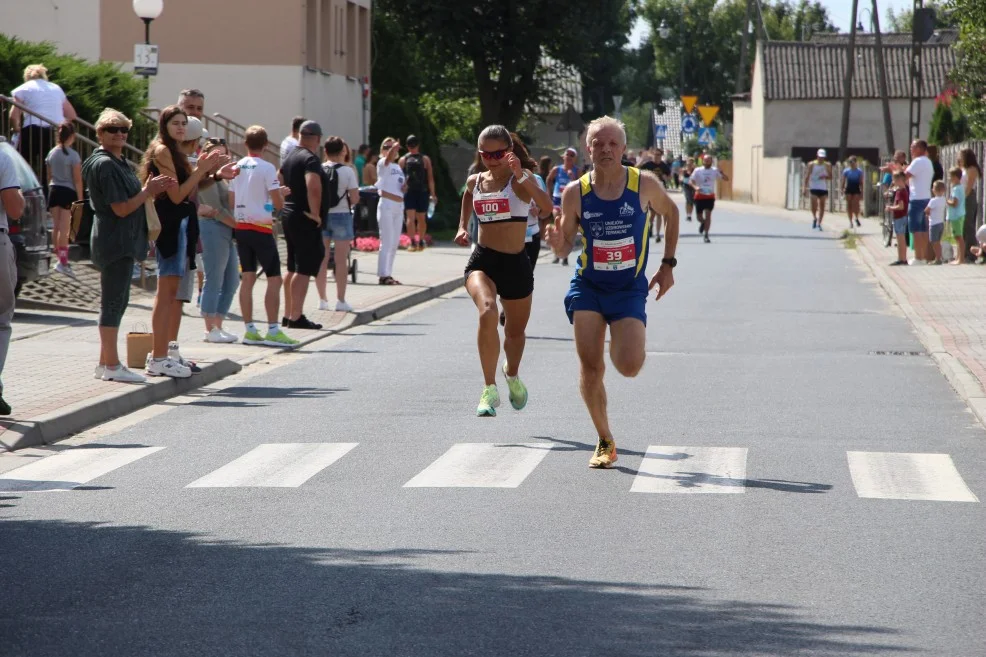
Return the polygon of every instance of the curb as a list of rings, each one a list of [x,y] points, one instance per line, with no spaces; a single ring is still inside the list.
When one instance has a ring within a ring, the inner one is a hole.
[[[946,350],[938,333],[922,319],[908,300],[906,294],[880,266],[866,244],[862,242],[856,252],[873,273],[880,285],[888,295],[901,309],[914,328],[920,341],[949,383],[957,393],[967,404],[982,425],[986,427],[986,393],[981,382],[952,354]]]
[[[403,311],[449,293],[463,286],[463,278],[459,275],[369,309],[352,314],[331,329],[316,332],[302,339],[298,346],[289,350],[273,348],[263,349],[239,361],[224,359],[208,364],[203,363],[202,372],[187,379],[166,379],[139,386],[129,386],[96,398],[80,402],[39,417],[12,423],[0,437],[0,452],[53,443],[96,425],[211,384],[241,371],[249,365],[275,356],[280,353],[291,352],[325,338]]]

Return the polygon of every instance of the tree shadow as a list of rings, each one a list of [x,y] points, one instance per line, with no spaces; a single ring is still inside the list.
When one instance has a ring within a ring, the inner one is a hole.
[[[241,401],[246,399],[265,400],[300,399],[313,399],[324,398],[344,392],[349,392],[349,388],[282,387],[249,386],[236,386],[219,390],[204,390],[205,394],[195,401],[182,405],[221,408],[247,408],[268,406],[271,404],[260,402]],[[165,404],[179,405],[173,402],[161,402]]]
[[[813,619],[810,606],[727,599],[713,589],[499,573],[455,572],[457,551],[400,549],[376,551],[242,543],[179,531],[88,523],[13,519],[0,522],[0,553],[7,555],[59,555],[40,566],[29,558],[10,559],[4,566],[6,585],[0,621],[5,656],[48,655],[98,655],[105,657],[235,655],[239,657],[321,656],[454,657],[556,656],[575,657],[650,655],[685,657],[771,657],[901,654],[916,650],[898,630],[873,625],[824,623]]]

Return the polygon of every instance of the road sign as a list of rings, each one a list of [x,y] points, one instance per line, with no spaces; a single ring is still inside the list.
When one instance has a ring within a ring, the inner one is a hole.
[[[697,103],[698,96],[680,96],[686,113],[691,114],[696,103]]]
[[[716,141],[717,133],[716,129],[711,127],[704,127],[699,130],[698,135],[698,143],[704,145],[711,145]]]
[[[134,74],[149,76],[157,74],[158,62],[159,46],[148,44],[135,44],[134,49]]]
[[[667,125],[663,124],[655,124],[655,140],[663,140],[667,139]]]
[[[700,105],[698,107],[699,113],[702,118],[703,123],[707,126],[711,126],[719,110],[719,106],[710,106]]]
[[[681,130],[684,134],[692,135],[698,130],[698,123],[694,116],[690,114],[687,114],[682,117]]]
[[[615,110],[618,114],[621,109],[623,99],[623,95],[613,95],[612,98],[614,105]]]
[[[573,106],[569,105],[563,114],[557,128],[558,131],[563,131],[581,133],[585,125],[581,118],[580,114],[575,110]]]

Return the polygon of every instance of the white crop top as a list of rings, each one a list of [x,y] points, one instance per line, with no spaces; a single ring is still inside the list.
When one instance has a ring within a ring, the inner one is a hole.
[[[512,186],[513,178],[510,179],[503,190],[491,192],[480,192],[481,173],[477,178],[473,193],[473,199],[474,211],[481,224],[500,222],[527,222],[530,210],[530,202],[524,202],[517,196]]]

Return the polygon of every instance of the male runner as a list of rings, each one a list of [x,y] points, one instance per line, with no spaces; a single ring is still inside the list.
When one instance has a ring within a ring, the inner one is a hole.
[[[594,169],[565,188],[562,200],[562,216],[556,229],[548,233],[547,240],[557,255],[571,248],[576,232],[581,231],[586,242],[565,301],[566,310],[573,325],[576,348],[580,361],[580,390],[598,435],[597,447],[588,465],[592,468],[608,468],[617,461],[616,445],[608,422],[606,393],[603,381],[606,326],[610,327],[610,357],[618,372],[627,377],[637,376],[645,361],[646,318],[645,307],[649,290],[658,285],[657,300],[672,287],[679,225],[678,210],[656,177],[620,163],[626,148],[626,133],[622,122],[606,116],[595,120],[588,125],[586,143]],[[664,257],[656,274],[648,281],[646,274],[649,224],[647,210],[663,215],[667,223]]]
[[[545,182],[552,195],[555,216],[561,216],[562,192],[569,183],[578,178],[578,168],[576,164],[577,152],[574,148],[568,147],[563,155],[562,164],[555,166],[549,173]],[[553,264],[560,263],[564,266],[569,266],[567,253],[562,256],[554,258]]]
[[[827,154],[825,149],[818,149],[816,158],[806,166],[802,192],[810,191],[811,197],[810,205],[813,218],[812,229],[823,230],[822,226],[828,194],[828,184],[832,177],[832,167],[826,160]]]
[[[412,241],[408,252],[421,251],[425,250],[425,236],[427,232],[427,212],[430,202],[437,201],[432,163],[429,157],[420,153],[420,140],[414,135],[410,135],[405,142],[409,152],[400,158],[398,164],[404,172],[407,187],[404,198],[407,232]]]
[[[711,225],[711,219],[716,197],[716,183],[719,178],[728,181],[728,177],[715,167],[712,166],[713,159],[711,155],[705,155],[703,159],[703,167],[696,169],[690,176],[690,184],[694,191],[694,201],[700,228],[699,232],[703,234],[705,243],[710,243],[709,232]]]

